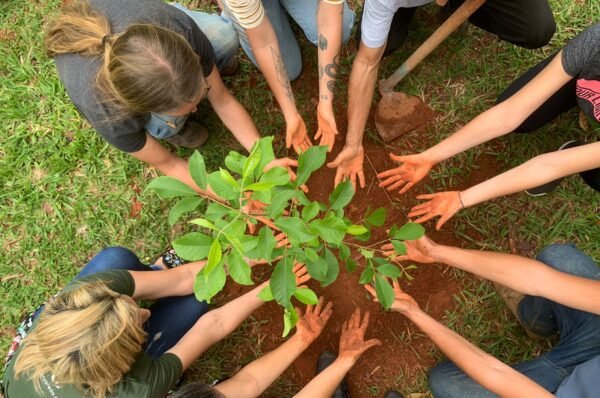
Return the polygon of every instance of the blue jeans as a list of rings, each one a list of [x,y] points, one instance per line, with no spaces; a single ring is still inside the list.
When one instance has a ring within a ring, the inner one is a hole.
[[[207,37],[210,42],[215,54],[215,61],[217,69],[221,70],[230,64],[235,59],[239,46],[239,42],[238,35],[231,22],[225,15],[212,14],[196,11],[192,11],[177,3],[171,3],[170,5],[182,11],[193,19],[198,26]],[[149,134],[158,139],[165,139],[176,135],[183,127],[187,119],[187,115],[181,116],[173,116],[152,113],[150,118],[145,127]]]
[[[169,297],[156,300],[149,308],[151,315],[144,327],[147,334],[147,340],[146,353],[152,357],[157,358],[175,345],[208,310],[208,304],[204,302],[199,302],[192,293],[190,296]],[[94,257],[90,261],[75,278],[76,279],[100,272],[117,269],[123,269],[133,271],[154,271],[151,267],[144,265],[134,253],[124,247],[110,247],[103,250]]]
[[[545,337],[559,332],[560,339],[557,345],[550,351],[537,358],[513,366],[512,367],[553,393],[564,379],[571,374],[575,367],[600,354],[600,316],[570,308],[541,297],[525,296],[518,306],[519,319],[526,328]],[[430,390],[436,398],[485,398],[497,396],[482,387],[451,362],[446,361],[432,369],[429,376]],[[593,260],[570,244],[555,244],[547,247],[538,254],[538,260],[562,272],[597,280],[600,280],[600,268]]]
[[[275,32],[286,69],[290,80],[295,80],[300,74],[302,70],[302,61],[300,48],[293,32],[286,14],[286,11],[300,27],[309,41],[316,46],[318,41],[317,12],[318,0],[262,0],[266,16],[272,25]],[[232,22],[238,34],[241,46],[252,62],[257,66],[257,63],[245,31],[239,24],[236,18],[227,8],[227,1],[223,0],[223,6],[225,13]],[[354,12],[348,7],[347,2],[344,2],[342,33],[343,44],[347,42],[354,24],[355,16]]]

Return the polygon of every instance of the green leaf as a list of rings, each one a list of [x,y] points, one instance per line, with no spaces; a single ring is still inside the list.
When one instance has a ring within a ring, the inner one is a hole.
[[[360,284],[364,284],[371,283],[373,280],[374,274],[374,270],[369,264],[363,271],[361,274],[359,281]]]
[[[314,305],[318,304],[318,298],[317,296],[311,289],[307,288],[300,288],[300,287],[296,289],[294,293],[294,297],[304,304],[309,305]]]
[[[239,192],[236,192],[230,184],[226,182],[222,179],[220,170],[212,173],[208,177],[208,181],[209,185],[216,194],[220,197],[229,200],[237,199],[239,196]]]
[[[327,270],[328,265],[324,259],[317,256],[315,260],[308,258],[307,254],[307,260],[306,264],[307,270],[310,276],[314,279],[320,282],[326,280]],[[306,250],[310,250],[305,248],[305,253],[307,253]]]
[[[244,165],[247,159],[247,157],[231,150],[225,159],[225,164],[228,169],[232,172],[242,175]]]
[[[318,169],[325,163],[328,146],[312,146],[304,152],[300,154],[298,162],[297,177],[295,184],[298,187],[306,183],[313,171]]]
[[[283,185],[287,184],[290,180],[290,175],[287,168],[281,167],[274,167],[269,170],[262,175],[259,182],[271,183],[275,186]]]
[[[290,299],[296,288],[295,274],[293,272],[293,258],[289,256],[286,256],[278,262],[271,276],[270,284],[271,290],[276,301],[281,305],[286,306],[290,303]]]
[[[221,168],[220,167],[219,174],[222,180],[223,181],[229,185],[235,190],[233,191],[239,192],[240,188],[240,186],[237,180],[230,174],[228,170]]]
[[[197,273],[194,283],[194,288],[193,288],[196,298],[200,301],[205,301],[209,303],[212,298],[223,289],[226,281],[226,274],[221,263],[219,266],[215,267],[212,271],[208,272],[206,267]]]
[[[272,144],[273,140],[273,136],[267,136],[269,137],[264,137],[260,139],[256,145],[260,147],[261,153],[261,158],[259,163],[255,170],[255,174],[257,177],[261,175],[263,171],[265,166],[275,159]]]
[[[265,226],[266,227],[261,228],[258,234],[258,243],[257,245],[260,258],[264,259],[270,262],[273,258],[272,253],[276,246],[277,242],[271,229]]]
[[[253,250],[257,247],[259,238],[257,236],[247,235],[243,235],[238,238],[242,247],[242,252],[245,253],[249,252]]]
[[[225,262],[228,268],[229,273],[233,280],[239,284],[244,285],[253,285],[254,283],[251,277],[251,270],[249,266],[244,259],[236,250],[232,250],[225,258]]]
[[[260,145],[259,146],[257,142],[253,147],[248,158],[245,161],[243,170],[242,175],[244,181],[252,181],[257,167],[260,163],[262,152]]]
[[[311,220],[319,213],[320,209],[318,202],[313,202],[303,208],[301,218],[305,221],[307,222]]]
[[[377,272],[387,277],[396,278],[401,276],[401,271],[395,266],[391,264],[387,263],[388,264],[381,265],[377,268]]]
[[[186,197],[179,200],[171,209],[168,216],[168,222],[171,227],[179,220],[182,215],[191,211],[197,208],[205,199],[201,197]]]
[[[189,197],[198,196],[198,193],[186,184],[172,177],[166,176],[161,176],[152,180],[147,186],[146,190],[152,190],[158,194],[160,198]]]
[[[257,182],[244,187],[244,191],[255,191],[259,192],[263,191],[267,191],[271,189],[275,186],[275,184],[271,182]]]
[[[345,235],[346,230],[346,226],[344,222],[336,217],[330,217],[326,219],[320,219],[314,220],[309,223],[310,227],[314,229],[324,241],[332,244],[337,245],[341,243]]]
[[[378,274],[375,277],[375,286],[377,297],[382,306],[387,310],[389,310],[394,302],[395,296],[393,288],[385,278]]]
[[[350,249],[347,245],[342,243],[339,247],[339,256],[342,261],[344,261],[349,258],[351,253]]]
[[[299,318],[298,315],[293,307],[289,307],[291,308],[286,308],[284,314],[284,328],[283,332],[282,337],[286,337],[296,324]]]
[[[368,232],[368,229],[365,227],[361,225],[359,225],[353,224],[355,225],[351,225],[348,227],[346,232],[351,235],[353,235],[355,236],[364,234]]]
[[[398,255],[405,255],[407,252],[406,244],[403,242],[396,240],[392,240],[391,242],[394,248],[394,252]]]
[[[201,152],[195,151],[192,155],[189,160],[189,168],[190,174],[195,183],[202,189],[205,190],[207,187],[208,180],[207,182],[208,175],[207,174],[204,158],[200,153]]]
[[[204,259],[208,255],[211,246],[213,242],[213,238],[199,232],[191,232],[173,241],[173,246],[178,255],[182,258],[189,261],[196,261]]]
[[[346,261],[345,259],[345,265],[348,272],[352,273],[357,269],[357,265],[356,261],[350,258],[349,257]]]
[[[304,251],[306,259],[310,261],[318,261],[319,258],[317,254],[313,249],[309,248],[305,248]]]
[[[374,253],[373,251],[361,248],[360,251],[360,252],[365,258],[369,259],[374,257]]]
[[[398,230],[394,236],[394,239],[405,240],[415,240],[420,238],[425,235],[425,229],[422,225],[412,222],[408,222],[400,228]]]
[[[294,195],[296,191],[289,189],[273,192],[272,198],[271,202],[267,208],[268,215],[273,218],[280,216],[283,212],[289,205],[289,201]]]
[[[199,225],[199,226],[210,229],[214,230],[218,230],[218,229],[215,225],[215,224],[208,220],[204,218],[198,218],[190,221],[191,224]]]
[[[221,246],[218,239],[215,239],[212,244],[209,251],[207,263],[205,267],[208,274],[221,262],[222,256]]]
[[[326,248],[325,251],[325,260],[327,265],[327,269],[326,273],[325,278],[321,283],[323,287],[328,285],[334,282],[337,278],[339,274],[339,266],[338,261],[334,254],[330,250]]]
[[[305,243],[313,239],[314,239],[315,235],[311,233],[308,229],[306,225],[300,218],[296,217],[286,217],[275,220],[275,224],[280,230],[286,234],[289,239],[295,240],[301,243]]]
[[[330,209],[336,210],[343,209],[351,200],[354,194],[354,189],[350,180],[346,180],[337,185],[332,193],[329,197]]]
[[[377,209],[376,210],[366,217],[366,222],[367,221],[374,226],[379,227],[383,226],[385,222],[387,211],[385,208],[382,207]]]
[[[225,206],[219,203],[213,202],[208,205],[205,213],[205,217],[213,222],[217,220],[222,218],[224,215],[229,214],[232,210]]]
[[[267,302],[274,300],[274,298],[269,285],[268,285],[260,291],[258,295],[259,298],[264,301]]]

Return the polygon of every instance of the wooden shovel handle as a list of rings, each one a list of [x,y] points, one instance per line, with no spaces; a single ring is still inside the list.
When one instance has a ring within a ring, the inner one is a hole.
[[[390,92],[396,85],[440,44],[478,9],[484,4],[486,0],[467,0],[424,42],[389,78],[380,81],[379,86],[381,93]]]

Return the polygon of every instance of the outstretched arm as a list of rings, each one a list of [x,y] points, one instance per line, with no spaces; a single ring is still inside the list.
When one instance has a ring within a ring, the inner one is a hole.
[[[393,280],[395,300],[392,306],[392,310],[403,314],[419,327],[436,345],[446,356],[468,375],[483,387],[500,396],[509,398],[532,397],[540,398],[553,397],[553,395],[533,381],[504,363],[475,346],[462,337],[438,322],[422,311],[414,299],[402,291],[397,280]],[[364,285],[371,295],[376,298],[375,289],[369,285]]]
[[[569,175],[595,168],[600,167],[600,142],[597,142],[581,146],[540,155],[506,172],[461,192],[461,196],[465,207],[469,207],[495,198],[526,190]]]
[[[355,182],[358,176],[361,189],[365,186],[363,171],[363,162],[364,152],[362,144],[364,130],[372,101],[380,59],[384,52],[385,46],[377,48],[369,48],[361,42],[358,53],[353,63],[349,84],[348,93],[348,128],[345,145],[343,149],[333,162],[327,165],[331,168],[337,168],[335,180],[335,185],[345,179],[350,179],[356,188]]]
[[[575,276],[555,270],[539,261],[520,256],[487,251],[471,250],[437,244],[427,237],[423,237],[418,240],[406,242],[407,254],[395,257],[397,261],[411,260],[423,263],[444,263],[454,267],[477,275],[489,280],[499,283],[519,292],[533,296],[540,296],[573,308],[594,313],[600,315],[600,281]],[[392,245],[386,245],[381,249],[393,251]]]
[[[392,159],[401,164],[398,167],[379,174],[379,178],[385,179],[380,186],[386,186],[390,189],[394,189],[404,186],[400,193],[405,192],[427,175],[430,169],[438,163],[473,147],[513,131],[549,98],[568,82],[572,77],[566,73],[562,65],[562,52],[559,52],[549,64],[534,78],[526,85],[508,99],[484,112],[449,137],[434,146],[419,154],[410,156],[398,156],[392,155]]]
[[[341,333],[339,351],[338,356],[334,362],[320,373],[303,388],[294,398],[330,398],[334,393],[336,388],[342,381],[344,377],[357,361],[364,352],[370,348],[382,344],[378,339],[372,339],[365,342],[364,337],[369,323],[370,313],[366,312],[364,318],[361,322],[360,308],[356,308],[349,320],[344,322]]]
[[[296,152],[304,151],[312,145],[307,135],[305,124],[300,115],[297,109],[292,89],[275,32],[266,15],[256,27],[246,29],[247,36],[259,67],[268,83],[283,113],[286,123],[286,145],[288,148],[293,146]]]
[[[250,116],[246,110],[231,94],[225,86],[215,65],[207,80],[211,88],[208,94],[208,98],[213,108],[225,125],[233,134],[246,150],[250,151],[254,143],[260,139],[260,135]]]
[[[215,386],[225,397],[240,398],[252,398],[260,396],[311,343],[319,336],[332,313],[332,302],[323,307],[324,300],[322,296],[319,303],[314,309],[309,305],[304,316],[298,321],[296,334],[274,350],[250,363],[231,378]]]
[[[333,108],[333,103],[335,83],[339,67],[339,52],[341,47],[342,35],[342,25],[344,4],[343,0],[318,0],[317,11],[318,39],[318,62],[319,84],[319,101],[317,109],[318,130],[314,138],[316,140],[320,139],[320,145],[327,145],[330,152],[333,147],[335,141],[335,137],[338,133]]]
[[[469,207],[502,196],[507,195],[535,187],[568,175],[600,167],[600,142],[594,143],[541,155],[534,158],[519,166],[461,192],[454,191],[423,195],[416,197],[420,199],[426,199],[430,201],[414,206],[408,217],[421,216],[415,222],[421,223],[435,217],[441,216],[435,227],[439,230],[446,221],[462,208]]]
[[[197,358],[211,346],[226,337],[232,332],[254,311],[264,304],[264,301],[257,296],[268,285],[269,281],[263,283],[254,289],[217,309],[210,311],[201,317],[195,324],[179,341],[175,346],[171,348],[168,352],[176,355],[181,361],[183,366],[183,370],[187,369]],[[305,267],[297,266],[294,270],[297,276],[296,283],[301,284],[311,278],[308,275]]]

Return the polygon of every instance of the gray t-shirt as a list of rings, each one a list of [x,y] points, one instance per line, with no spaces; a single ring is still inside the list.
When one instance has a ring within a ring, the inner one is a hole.
[[[59,74],[69,96],[77,108],[92,125],[97,132],[112,145],[126,152],[134,152],[142,149],[146,142],[146,134],[144,127],[151,115],[147,114],[123,117],[114,107],[102,100],[95,85],[95,79],[101,65],[101,59],[97,56],[84,56],[74,53],[70,53],[56,56],[55,61]],[[141,23],[153,24],[171,30],[184,36],[200,59],[204,75],[208,76],[214,67],[214,52],[208,39],[192,19],[182,11],[159,0],[90,0],[91,6],[105,15],[109,20],[113,34],[123,32],[130,24]]]
[[[578,105],[584,112],[588,116],[600,122],[600,23],[595,23],[589,27],[568,43],[564,48],[562,54],[562,63],[565,70],[569,75],[577,79],[576,88],[576,93]]]
[[[361,28],[361,40],[368,48],[380,48],[386,43],[394,14],[400,8],[410,8],[424,5],[434,0],[365,0]]]

